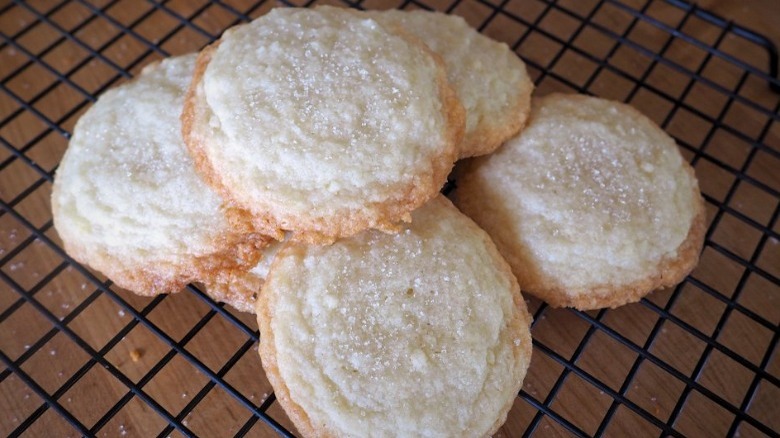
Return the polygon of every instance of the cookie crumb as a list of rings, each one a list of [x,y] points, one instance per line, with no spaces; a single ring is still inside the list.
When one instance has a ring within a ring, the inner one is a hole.
[[[143,350],[139,349],[134,349],[130,351],[130,357],[133,362],[137,362],[140,360],[143,355]]]

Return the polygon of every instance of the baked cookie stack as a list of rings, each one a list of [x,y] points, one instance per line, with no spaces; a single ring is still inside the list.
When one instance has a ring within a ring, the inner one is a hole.
[[[52,197],[54,223],[70,256],[101,271],[121,286],[143,295],[175,292],[188,282],[202,283],[211,297],[257,315],[261,333],[260,356],[280,403],[305,436],[484,436],[494,433],[504,422],[528,368],[531,353],[530,318],[520,293],[521,287],[554,305],[590,308],[634,301],[655,288],[677,283],[696,265],[705,219],[696,180],[669,137],[629,107],[586,97],[558,96],[531,101],[533,85],[521,60],[506,46],[479,34],[460,18],[422,11],[363,12],[329,7],[276,9],[250,23],[236,26],[198,54],[169,59],[145,68],[137,78],[103,95],[79,121],[57,174]],[[484,231],[439,193],[457,159],[476,156],[460,168],[456,202]]]

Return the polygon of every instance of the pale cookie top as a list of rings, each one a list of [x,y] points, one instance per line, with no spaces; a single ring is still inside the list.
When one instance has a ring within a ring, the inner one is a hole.
[[[420,10],[409,11],[390,10],[369,13],[382,23],[395,24],[423,40],[430,49],[441,55],[445,63],[448,78],[466,110],[466,127],[464,139],[460,146],[460,158],[490,153],[515,134],[524,126],[530,111],[531,94],[534,87],[523,62],[506,44],[495,41],[481,34],[469,26],[463,18],[440,13]]]
[[[203,279],[212,268],[239,265],[244,236],[234,234],[222,210],[220,197],[198,177],[181,138],[179,115],[195,63],[195,54],[166,60],[145,68],[139,77],[105,93],[78,121],[68,148],[57,171],[52,198],[55,225],[69,253],[79,260],[99,269],[120,285],[142,294],[175,291],[190,281]]]
[[[386,228],[407,217],[409,212],[438,193],[456,157],[456,146],[462,134],[464,112],[447,83],[443,67],[422,43],[390,31],[362,13],[337,8],[321,7],[313,10],[285,8],[275,9],[251,23],[227,30],[218,44],[200,55],[206,71],[196,74],[193,89],[184,120],[187,141],[203,173],[233,201],[252,212],[267,232],[279,237],[281,229],[297,231],[296,237],[327,241],[368,228]]]
[[[304,436],[484,436],[496,430],[504,422],[527,369],[531,355],[530,319],[514,278],[486,234],[454,207],[441,195],[413,213],[413,221],[395,236],[371,230],[326,247],[292,244],[279,251],[257,305],[261,334],[261,359],[280,402]]]
[[[493,155],[475,160],[457,181],[457,204],[490,234],[509,261],[524,291],[536,294],[555,305],[587,306],[588,294],[629,293],[633,287],[650,287],[642,293],[681,279],[674,266],[684,254],[679,251],[703,216],[703,207],[696,180],[690,167],[682,158],[673,139],[647,118],[628,105],[584,96],[555,94],[534,100],[529,125],[519,136],[509,141]],[[618,304],[621,300],[604,298],[600,303]]]

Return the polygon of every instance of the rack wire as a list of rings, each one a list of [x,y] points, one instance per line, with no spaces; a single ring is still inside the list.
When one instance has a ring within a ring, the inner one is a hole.
[[[780,328],[780,251],[777,220],[780,207],[780,127],[777,71],[778,49],[762,35],[680,0],[457,0],[403,1],[369,0],[343,3],[357,8],[430,8],[464,16],[476,29],[510,45],[526,62],[541,95],[556,90],[588,93],[631,103],[671,133],[696,170],[707,205],[709,225],[700,266],[678,287],[653,293],[638,304],[593,312],[553,309],[529,299],[534,316],[534,356],[527,378],[499,435],[779,436],[780,422],[780,361],[776,352]],[[151,60],[200,49],[230,26],[260,16],[276,4],[246,0],[178,1],[77,0],[0,2],[0,327],[0,434],[42,436],[292,435],[293,427],[278,405],[256,357],[257,326],[251,317],[214,302],[193,285],[181,294],[150,299],[132,295],[66,255],[52,226],[49,199],[53,176],[76,120],[104,90],[125,81]]]

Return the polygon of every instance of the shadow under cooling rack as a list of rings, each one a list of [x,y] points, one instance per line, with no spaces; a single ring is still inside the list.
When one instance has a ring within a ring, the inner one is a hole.
[[[780,425],[780,360],[776,354],[780,317],[780,250],[777,219],[780,206],[780,130],[777,70],[777,50],[766,38],[680,0],[564,0],[398,1],[369,0],[344,4],[362,8],[423,7],[460,15],[486,35],[510,45],[524,59],[541,95],[554,91],[582,92],[631,103],[673,135],[696,171],[707,206],[709,227],[700,265],[679,287],[654,293],[641,302],[612,310],[585,312],[549,308],[534,299],[528,302],[534,314],[534,354],[531,367],[500,436],[552,435],[675,436],[778,436]],[[277,4],[251,1],[179,1],[79,0],[14,2],[0,5],[0,361],[0,434],[42,436],[289,435],[293,427],[275,400],[256,355],[257,327],[252,317],[215,303],[195,287],[169,297],[142,298],[126,292],[66,255],[52,226],[49,199],[53,176],[75,122],[101,92],[132,77],[143,65],[162,57],[198,50],[230,26],[261,15]]]

